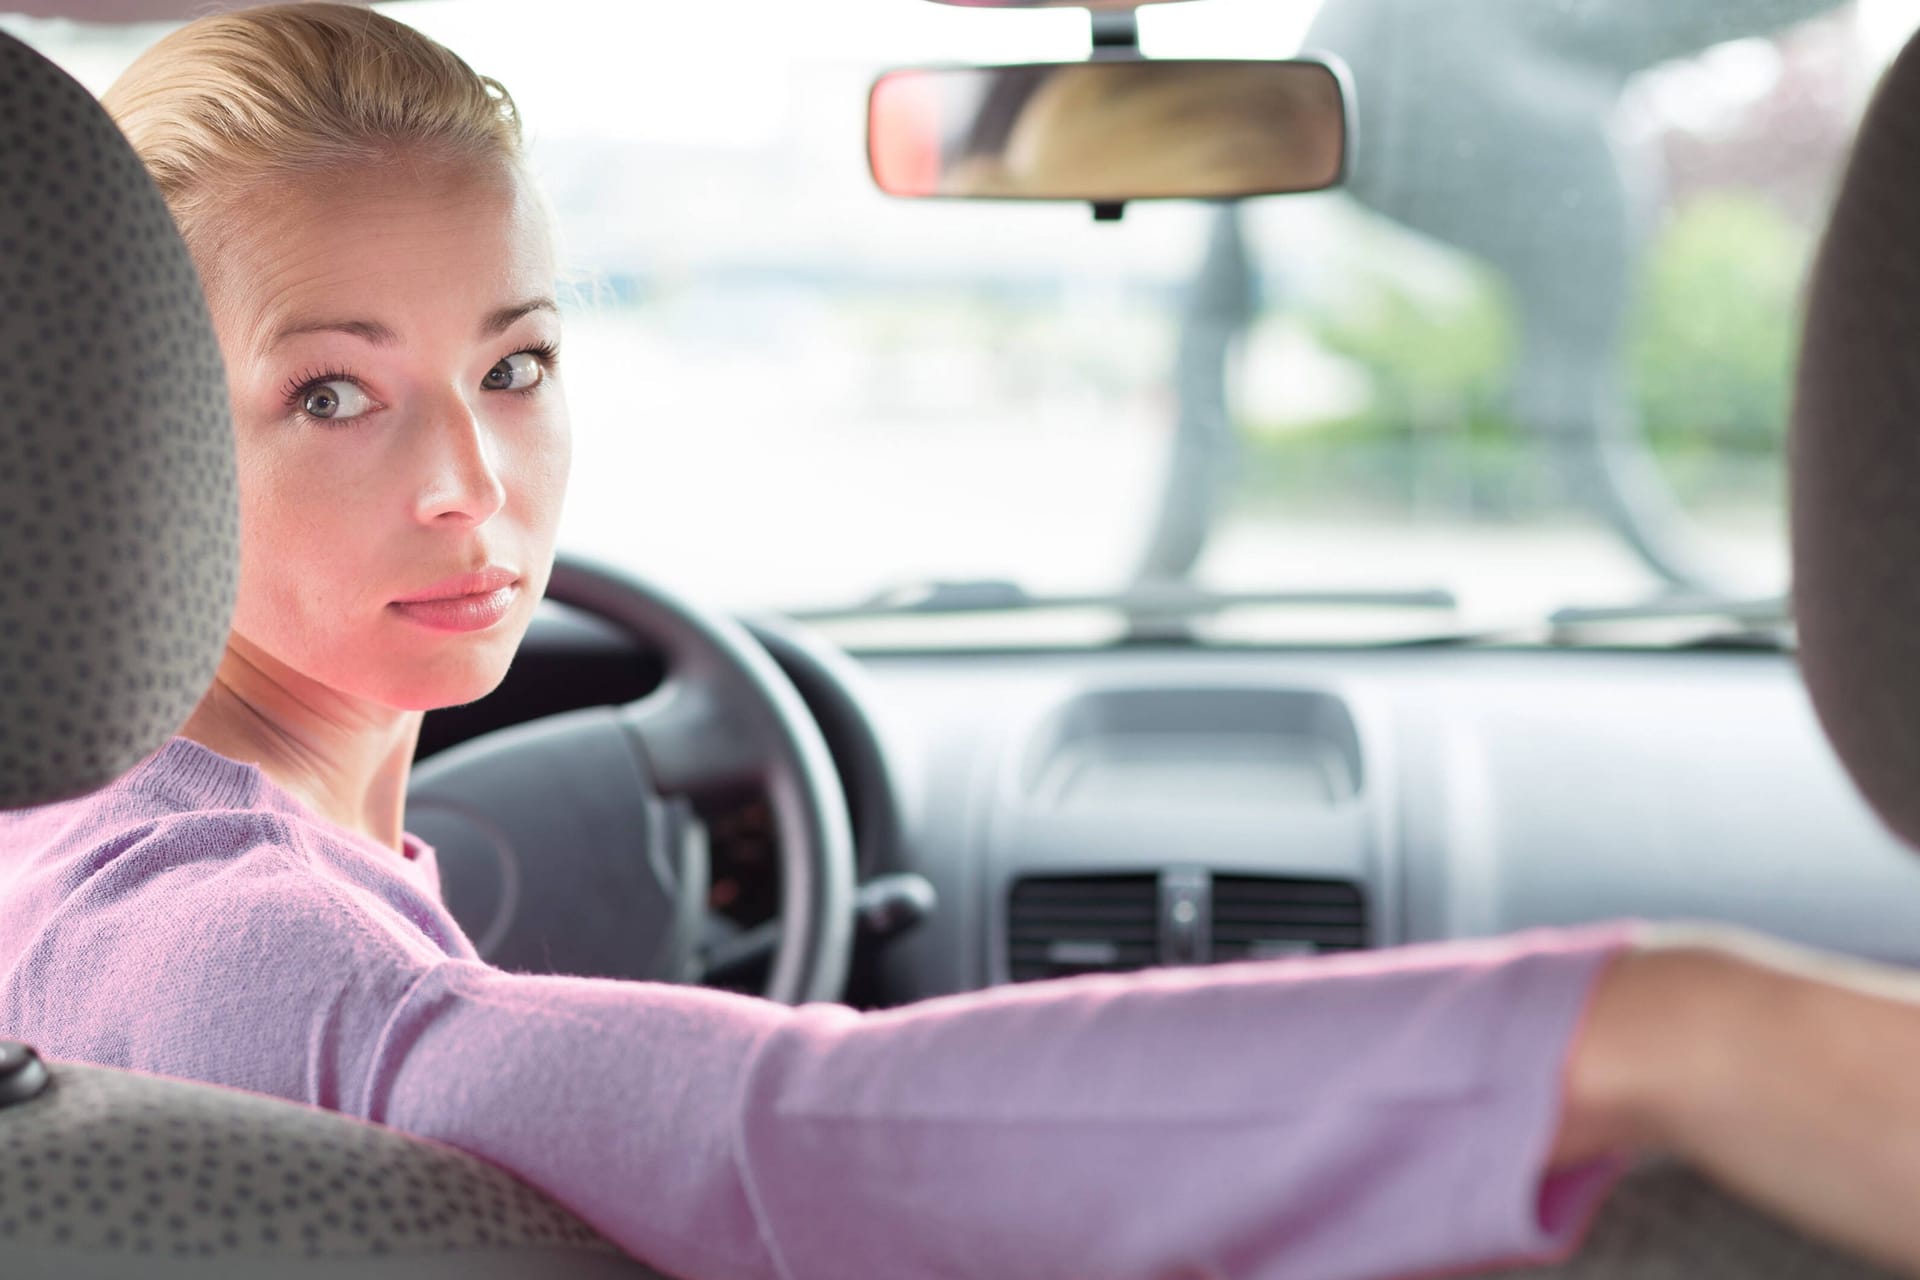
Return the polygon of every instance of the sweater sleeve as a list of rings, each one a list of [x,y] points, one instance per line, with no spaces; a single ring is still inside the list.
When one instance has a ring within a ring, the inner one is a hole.
[[[438,963],[418,978],[384,1027],[365,1080],[363,1115],[491,1158],[555,1194],[639,1256],[684,1277],[1148,1277],[1181,1274],[1296,1280],[1386,1277],[1548,1257],[1570,1250],[1610,1179],[1608,1167],[1542,1177],[1560,1111],[1563,1063],[1597,970],[1625,939],[1614,927],[1311,961],[1285,961],[1029,984],[864,1014],[827,1004],[792,1010],[705,989],[505,974],[469,960]]]
[[[848,1277],[1138,1278],[1193,1274],[1248,1280],[1338,1280],[1426,1273],[1546,1256],[1570,1248],[1607,1183],[1607,1168],[1543,1177],[1559,1118],[1563,1066],[1598,971],[1627,939],[1625,927],[1531,934],[1497,941],[1023,984],[866,1014],[827,1004],[793,1009],[712,989],[505,973],[434,942],[452,923],[438,903],[396,879],[332,875],[274,823],[232,820],[187,840],[176,831],[90,860],[8,980],[0,1021],[38,1039],[48,1055],[132,1067],[309,1101],[464,1148],[547,1190],[632,1252],[684,1280],[844,1280]]]

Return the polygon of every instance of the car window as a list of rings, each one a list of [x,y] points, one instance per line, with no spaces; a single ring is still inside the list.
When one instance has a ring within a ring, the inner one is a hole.
[[[1799,283],[1852,126],[1879,69],[1920,18],[1915,3],[1719,0],[1690,5],[1403,0],[1208,0],[1141,11],[1142,47],[1154,56],[1288,56],[1310,47],[1343,56],[1357,87],[1357,149],[1347,190],[1226,205],[1139,202],[1117,223],[1094,223],[1085,207],[893,200],[873,189],[864,157],[865,91],[882,68],[920,62],[1079,58],[1088,46],[1083,11],[991,12],[896,0],[706,0],[662,21],[653,7],[596,0],[412,0],[378,7],[447,43],[516,94],[569,267],[563,370],[575,422],[576,462],[562,544],[622,563],[717,605],[822,606],[929,580],[1018,582],[1029,594],[1112,592],[1146,575],[1228,590],[1443,587],[1493,619],[1649,595],[1677,584],[1739,594],[1780,592],[1786,568],[1781,448]],[[3,20],[98,91],[163,28]]]

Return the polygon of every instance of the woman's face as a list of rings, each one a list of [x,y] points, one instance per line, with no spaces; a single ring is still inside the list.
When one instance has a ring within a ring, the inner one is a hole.
[[[549,236],[533,193],[521,175],[416,162],[330,174],[230,207],[219,221],[219,248],[203,266],[234,405],[241,505],[241,575],[233,632],[254,651],[340,694],[398,710],[430,709],[480,698],[501,680],[547,582],[570,457],[569,426],[553,357],[560,341]]]

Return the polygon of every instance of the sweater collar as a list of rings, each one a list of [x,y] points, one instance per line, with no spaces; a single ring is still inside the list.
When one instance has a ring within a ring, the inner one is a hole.
[[[314,813],[308,806],[267,777],[257,765],[233,760],[191,739],[177,735],[122,777],[116,786],[156,794],[184,810],[269,808],[314,821],[360,846],[390,857],[394,851],[362,834],[338,826]],[[402,832],[403,856],[408,863],[431,867],[433,849],[414,834]]]

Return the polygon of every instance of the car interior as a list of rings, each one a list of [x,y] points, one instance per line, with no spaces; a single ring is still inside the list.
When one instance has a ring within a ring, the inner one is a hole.
[[[646,125],[686,227],[713,220],[726,253],[652,212],[623,233],[661,244],[643,272],[603,228],[645,185],[571,155],[563,128],[541,162],[572,246],[601,258],[579,301],[582,365],[634,341],[629,377],[683,363],[766,436],[766,477],[726,421],[701,472],[612,501],[599,473],[701,429],[670,396],[639,446],[613,424],[623,385],[581,391],[575,503],[546,602],[497,692],[426,717],[406,824],[437,850],[448,904],[488,961],[515,970],[682,982],[875,1009],[1033,979],[1379,948],[1621,918],[1719,921],[1894,965],[1920,966],[1920,702],[1912,697],[1920,475],[1903,410],[1920,400],[1906,352],[1920,328],[1920,134],[1920,12],[1903,3],[1717,0],[1666,15],[1621,1],[1549,8],[1519,0],[1320,0],[1281,21],[1236,0],[788,0],[785,17],[727,27],[743,63],[708,66],[703,112]],[[120,64],[206,4],[179,0],[0,0],[0,249],[0,324],[24,381],[0,407],[0,807],[27,807],[104,786],[170,736],[212,679],[237,574],[235,474],[219,354],[192,264],[155,189],[95,98]],[[25,1277],[654,1276],[538,1190],[463,1152],[319,1110],[191,1082],[55,1061],[0,1041],[0,1274]],[[1607,1278],[1881,1275],[1735,1201],[1683,1167],[1651,1162],[1623,1180],[1575,1257],[1524,1274]],[[457,33],[525,7],[505,0],[394,0],[382,12]],[[719,166],[716,155],[817,183],[820,210],[792,212]],[[806,28],[822,53],[760,97],[772,45]],[[552,20],[574,34],[635,20],[618,0],[570,0]],[[804,348],[756,387],[723,346]],[[813,180],[767,115],[841,156]],[[846,383],[867,397],[857,426],[826,426]]]

